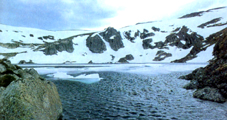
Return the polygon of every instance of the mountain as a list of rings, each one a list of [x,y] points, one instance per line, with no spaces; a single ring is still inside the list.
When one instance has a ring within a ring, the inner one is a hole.
[[[219,32],[227,27],[227,19],[226,15],[227,7],[218,7],[220,8],[208,9],[210,10],[196,12],[184,15],[176,19],[138,23],[135,25],[117,29],[110,27],[102,31],[50,31],[31,28],[16,27],[5,25],[0,25],[0,58],[7,58],[13,63],[89,63],[136,63],[169,62],[180,63],[184,62],[191,63],[206,62],[213,58],[212,51],[217,40],[212,38],[222,36]]]

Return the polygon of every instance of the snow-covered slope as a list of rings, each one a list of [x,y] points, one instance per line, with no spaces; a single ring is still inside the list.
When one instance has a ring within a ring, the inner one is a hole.
[[[102,31],[97,32],[93,31],[49,31],[30,28],[16,27],[4,25],[0,25],[0,58],[8,58],[14,63],[18,63],[22,60],[29,61],[36,63],[114,63],[123,62],[138,63],[167,62],[206,62],[212,58],[213,45],[217,41],[212,41],[212,37],[209,36],[227,27],[227,7],[222,7],[193,13],[175,19],[164,21],[158,21],[142,23],[139,23],[135,25],[122,28],[117,30],[110,27]]]

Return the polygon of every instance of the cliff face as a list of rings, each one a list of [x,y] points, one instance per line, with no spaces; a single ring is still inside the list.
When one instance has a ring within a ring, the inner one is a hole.
[[[185,76],[179,77],[188,80],[192,80],[190,84],[185,86],[186,89],[197,88],[197,90],[194,94],[194,97],[219,102],[225,102],[227,97],[227,27],[219,32],[210,36],[210,38],[211,38],[215,39],[213,40],[218,42],[216,44],[214,47],[213,53],[214,57],[206,67],[197,69],[192,72],[191,74]]]

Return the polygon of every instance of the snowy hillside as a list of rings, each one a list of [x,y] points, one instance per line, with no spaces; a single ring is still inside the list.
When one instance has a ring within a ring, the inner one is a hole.
[[[217,42],[212,40],[212,36],[223,35],[217,32],[227,27],[227,7],[222,7],[203,11],[187,14],[179,18],[165,21],[158,21],[142,23],[139,23],[135,25],[122,28],[117,30],[110,27],[102,31],[51,31],[29,28],[15,27],[4,25],[0,25],[0,58],[8,58],[13,63],[24,63],[30,61],[30,60],[35,63],[125,63],[129,62],[130,63],[175,62],[206,62],[213,58],[212,53],[214,45]]]

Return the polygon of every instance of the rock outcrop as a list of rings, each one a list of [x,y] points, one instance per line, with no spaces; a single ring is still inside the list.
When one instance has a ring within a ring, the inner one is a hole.
[[[97,34],[94,36],[89,36],[86,40],[86,45],[89,49],[91,52],[96,53],[102,53],[107,50],[106,47],[106,46],[101,37]]]
[[[171,57],[173,55],[171,53],[167,53],[161,50],[157,52],[156,57],[152,60],[155,61],[161,61],[167,58],[167,57]]]
[[[0,61],[0,119],[3,120],[8,120],[21,119],[26,120],[30,119],[37,120],[56,120],[60,118],[61,118],[62,110],[62,105],[55,84],[49,81],[47,81],[41,77],[39,75],[34,69],[23,69],[16,65],[12,65],[8,60],[4,59]]]
[[[31,60],[30,59],[27,63],[25,60],[21,60],[18,64],[33,64],[35,63]]]
[[[149,31],[145,29],[144,28],[143,33],[140,34],[140,38],[143,39],[147,38],[148,37],[154,36],[156,34],[152,32],[149,33]]]
[[[197,81],[197,83],[196,87],[198,90],[194,93],[194,97],[200,98],[202,99],[209,100],[217,102],[223,102],[226,100],[227,96],[227,28],[224,29],[216,34],[213,34],[213,37],[214,41],[218,41],[215,46],[213,52],[214,57],[206,67],[197,69],[190,74],[179,78]],[[219,36],[214,36],[217,35],[220,34]],[[200,92],[203,91],[205,92]]]
[[[66,52],[72,53],[74,51],[72,39],[65,39],[61,40],[56,41],[58,42],[50,43],[45,43],[45,49],[43,50],[45,55],[53,55],[58,53],[56,52],[68,51]]]
[[[124,43],[123,45],[122,38],[120,32],[119,32],[115,29],[111,27],[109,27],[103,32],[99,33],[103,38],[104,40],[108,42],[110,46],[114,51],[118,51],[120,48],[124,48]]]
[[[192,32],[191,34],[187,33],[191,30],[185,26],[183,26],[179,31],[179,32],[171,34],[170,35],[166,37],[165,44],[169,44],[171,46],[177,46],[179,48],[187,49],[191,47],[191,46],[200,47],[202,46],[202,42],[204,39],[202,36],[197,34],[198,33]]]
[[[128,55],[124,56],[126,57],[120,58],[118,62],[121,63],[130,63],[128,61],[134,60],[134,59],[133,55],[129,54]]]

